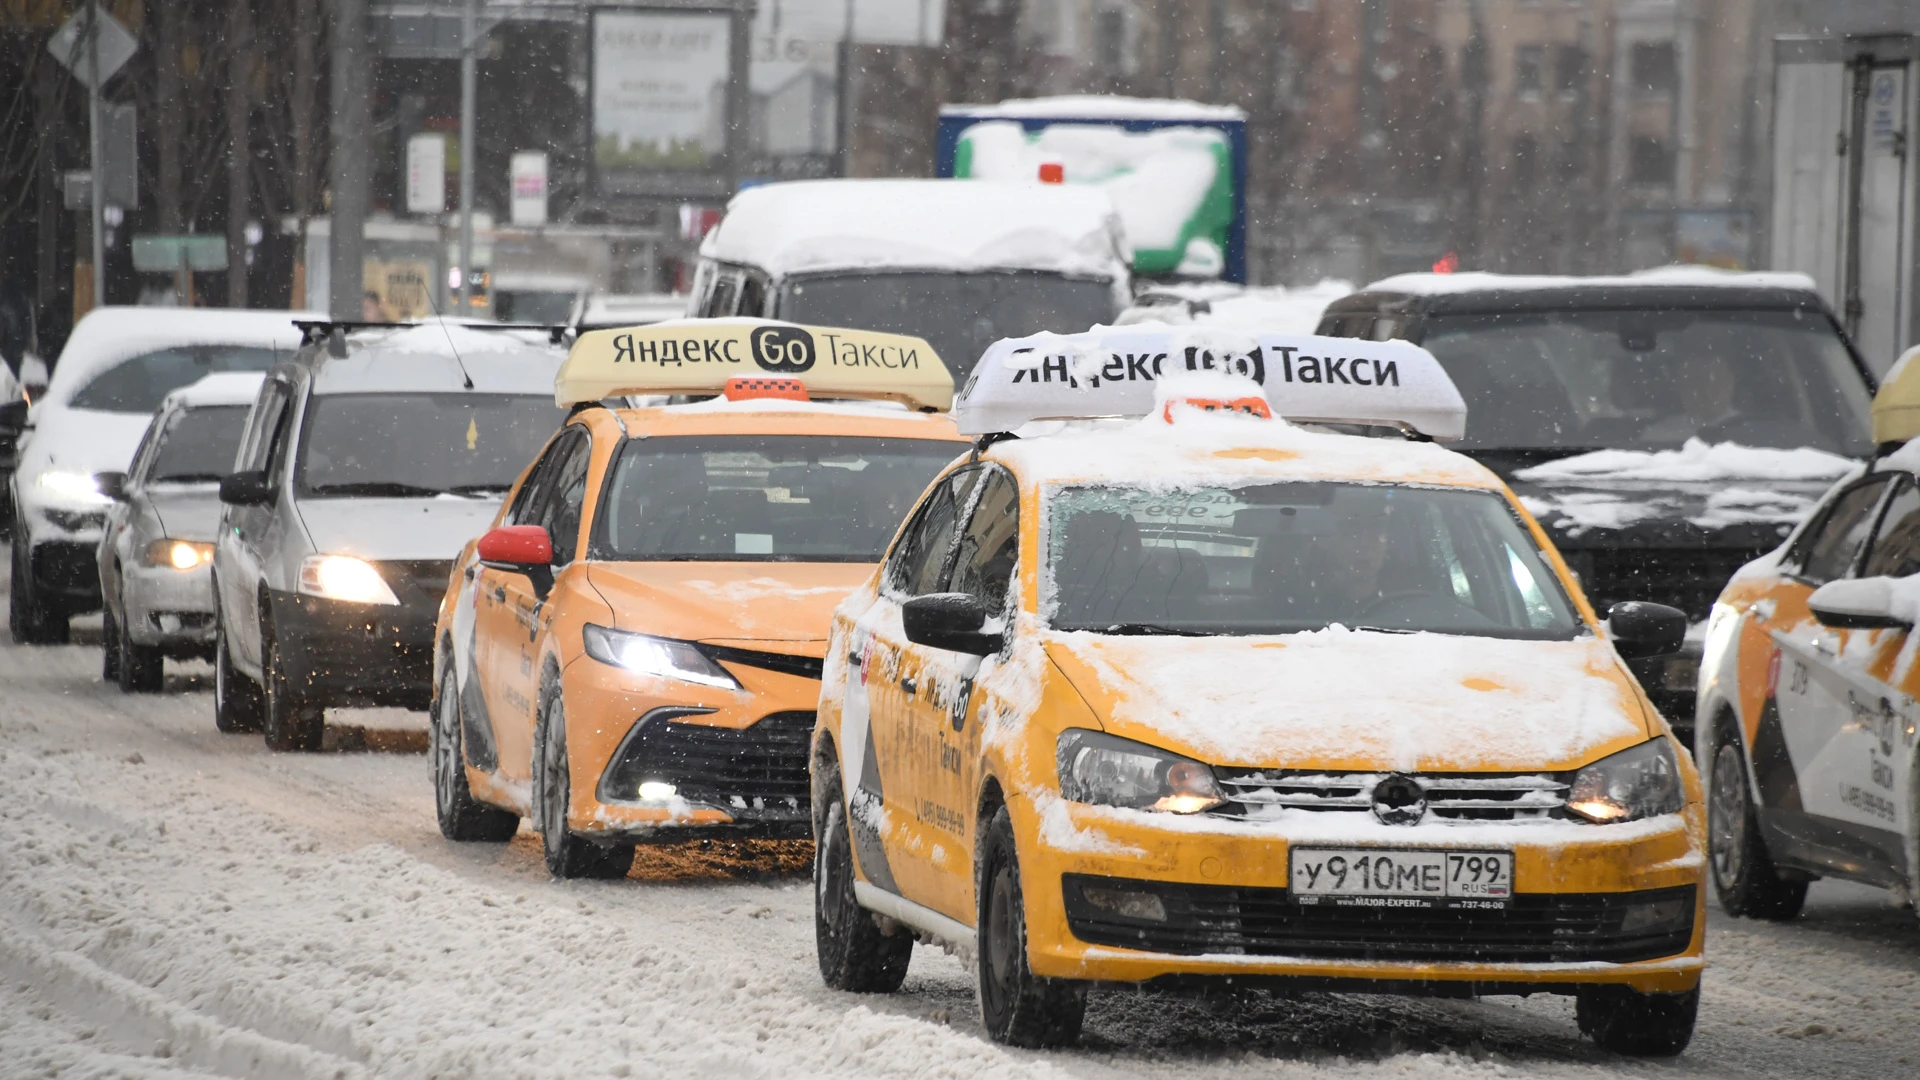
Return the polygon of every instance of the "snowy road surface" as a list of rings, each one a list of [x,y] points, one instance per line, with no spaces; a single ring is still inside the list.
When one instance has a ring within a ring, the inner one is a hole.
[[[1803,919],[1785,928],[1713,916],[1704,1004],[1697,1039],[1678,1064],[1613,1059],[1576,1036],[1569,998],[1499,998],[1470,1003],[1320,995],[1213,1003],[1115,994],[1095,997],[1082,1047],[1063,1053],[1010,1052],[984,1039],[968,972],[941,951],[920,947],[903,992],[876,999],[826,991],[815,972],[805,846],[781,845],[748,852],[645,852],[628,881],[562,884],[549,880],[529,832],[505,847],[449,845],[436,831],[421,723],[400,734],[358,731],[347,713],[324,754],[271,756],[256,737],[215,733],[206,667],[170,665],[166,694],[128,698],[98,681],[99,649],[0,647],[0,1077],[145,1077],[917,1077],[1673,1076],[1876,1077],[1920,1074],[1920,922],[1876,891],[1821,882]]]

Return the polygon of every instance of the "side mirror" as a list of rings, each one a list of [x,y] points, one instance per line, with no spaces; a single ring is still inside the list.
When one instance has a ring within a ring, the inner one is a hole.
[[[124,472],[111,471],[94,474],[93,478],[97,489],[103,495],[116,502],[123,502],[127,500],[126,487],[127,476]]]
[[[538,525],[503,525],[482,536],[474,548],[481,561],[496,570],[511,570],[523,573],[533,567],[548,567],[553,565],[553,538],[548,536],[546,529]]]
[[[1639,659],[1673,654],[1681,651],[1688,627],[1687,615],[1678,609],[1657,603],[1629,601],[1614,604],[1609,610],[1607,619],[1616,651],[1625,659]]]
[[[1881,577],[1836,580],[1819,587],[1809,596],[1808,605],[1815,618],[1823,625],[1837,629],[1912,629],[1915,622],[1912,601],[1896,597],[1893,578]]]
[[[272,504],[275,500],[275,491],[265,471],[248,471],[228,474],[221,479],[219,487],[219,496],[222,503],[240,506],[263,506]]]
[[[903,630],[909,642],[944,650],[985,657],[998,652],[1005,645],[1003,632],[987,630],[988,613],[984,604],[976,597],[962,593],[938,593],[911,598],[902,607]]]

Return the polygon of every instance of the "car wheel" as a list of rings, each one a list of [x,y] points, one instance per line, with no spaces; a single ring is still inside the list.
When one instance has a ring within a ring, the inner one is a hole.
[[[30,565],[30,537],[22,530],[17,530],[12,545],[9,621],[11,636],[16,644],[35,645],[66,644],[69,639],[69,622],[65,611],[35,596]]]
[[[111,608],[103,608],[102,657],[102,678],[104,682],[117,684],[119,680],[119,670],[120,650],[118,645],[119,635],[118,624]]]
[[[247,733],[259,731],[263,724],[264,705],[260,685],[235,670],[224,628],[216,627],[214,705],[216,728],[224,733]]]
[[[616,879],[626,877],[634,859],[634,844],[598,844],[572,833],[566,820],[570,803],[570,768],[567,755],[565,711],[557,689],[548,694],[536,725],[532,774],[534,823],[541,833],[545,864],[555,878]]]
[[[322,707],[301,700],[296,680],[285,669],[272,638],[263,634],[262,649],[264,684],[263,730],[266,746],[273,751],[316,751],[320,749],[324,732],[324,715]]]
[[[131,638],[130,632],[124,622],[113,620],[114,637],[102,645],[116,649],[119,657],[116,664],[118,685],[124,693],[157,693],[163,688],[164,658],[160,648],[136,644]]]
[[[504,842],[514,837],[519,825],[519,815],[480,802],[472,796],[466,776],[462,741],[463,733],[456,677],[450,659],[438,697],[432,709],[430,731],[430,749],[433,760],[437,816],[440,829],[447,840],[466,842]]]
[[[1623,985],[1598,985],[1578,988],[1576,1000],[1576,1018],[1579,1029],[1603,1049],[1622,1055],[1649,1057],[1673,1056],[1682,1052],[1692,1039],[1700,997],[1699,988],[1683,993],[1641,993]]]
[[[979,864],[979,899],[977,964],[980,1005],[984,1025],[993,1040],[1015,1046],[1038,1048],[1070,1045],[1078,1039],[1085,1017],[1086,983],[1035,976],[1029,968],[1023,898],[1011,822],[1006,808],[999,807],[985,831]]]
[[[1717,724],[1716,743],[1710,765],[1708,809],[1708,856],[1716,892],[1724,909],[1730,914],[1784,922],[1796,917],[1804,904],[1808,882],[1782,879],[1776,870],[1759,829],[1757,815],[1751,799],[1742,746],[1729,720]]]
[[[915,938],[905,932],[885,933],[870,912],[858,905],[854,892],[855,877],[849,829],[843,804],[841,780],[836,776],[826,784],[822,830],[817,842],[814,877],[817,960],[824,983],[832,989],[861,993],[892,993],[900,987],[908,970]]]

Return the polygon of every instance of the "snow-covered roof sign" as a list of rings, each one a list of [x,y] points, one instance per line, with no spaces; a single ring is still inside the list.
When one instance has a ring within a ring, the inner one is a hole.
[[[1129,119],[1203,123],[1246,120],[1247,113],[1237,106],[1208,104],[1182,99],[1152,99],[1107,95],[1063,95],[1059,96],[1007,100],[990,104],[957,104],[941,106],[941,115],[980,119],[1025,119],[1029,118],[1106,120]]]
[[[1162,326],[1107,328],[1077,335],[1046,334],[1000,341],[987,351],[953,406],[960,432],[970,434],[1011,431],[1031,421],[1146,416],[1156,408],[1156,382],[1179,374],[1206,373],[1243,379],[1264,396],[1274,414],[1292,421],[1396,426],[1434,439],[1455,440],[1464,436],[1466,404],[1445,371],[1427,350],[1403,341],[1374,341],[1278,333],[1249,334]]]
[[[798,381],[810,397],[891,400],[922,411],[945,411],[953,404],[953,377],[927,341],[917,337],[845,329],[813,327],[749,318],[675,320],[628,328],[591,331],[580,336],[555,378],[556,402],[563,406],[627,395],[722,394],[734,380]]]
[[[892,180],[838,179],[771,184],[749,189],[732,198],[724,218],[702,243],[702,256],[758,267],[773,275],[841,269],[922,269],[964,272],[1001,269],[1053,271],[1119,279],[1128,273],[1127,247],[1120,222],[1106,193],[1088,188],[921,179]]]
[[[1920,436],[1920,358],[1920,346],[1915,346],[1904,351],[1887,373],[1873,401],[1871,408],[1872,437],[1876,444],[1907,442]]]

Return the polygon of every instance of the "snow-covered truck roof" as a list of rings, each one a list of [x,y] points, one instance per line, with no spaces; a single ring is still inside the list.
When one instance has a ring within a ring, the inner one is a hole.
[[[1790,272],[1738,272],[1703,266],[1668,266],[1615,276],[1511,275],[1486,272],[1399,274],[1373,282],[1359,291],[1363,293],[1395,293],[1423,296],[1451,296],[1482,292],[1590,289],[1712,288],[1731,289],[1770,289],[1815,292],[1815,282],[1805,274]]]
[[[842,179],[779,183],[753,188],[734,196],[721,223],[705,239],[700,254],[720,261],[758,267],[773,275],[849,269],[976,271],[1003,270],[1048,271],[1120,280],[1129,272],[1129,249],[1119,217],[1106,193],[1085,187],[946,180],[874,180]]]
[[[941,106],[941,115],[978,119],[1082,119],[1103,121],[1131,120],[1214,123],[1246,120],[1247,114],[1237,106],[1209,104],[1179,99],[1156,99],[1101,95],[1064,95],[1057,96],[1008,100],[989,104],[954,104]]]
[[[293,321],[325,319],[324,313],[296,311],[139,307],[98,307],[81,320],[66,343],[52,377],[45,401],[64,402],[100,373],[134,357],[170,347],[198,345],[226,345],[267,347],[285,350],[289,359],[301,343],[302,334]]]

